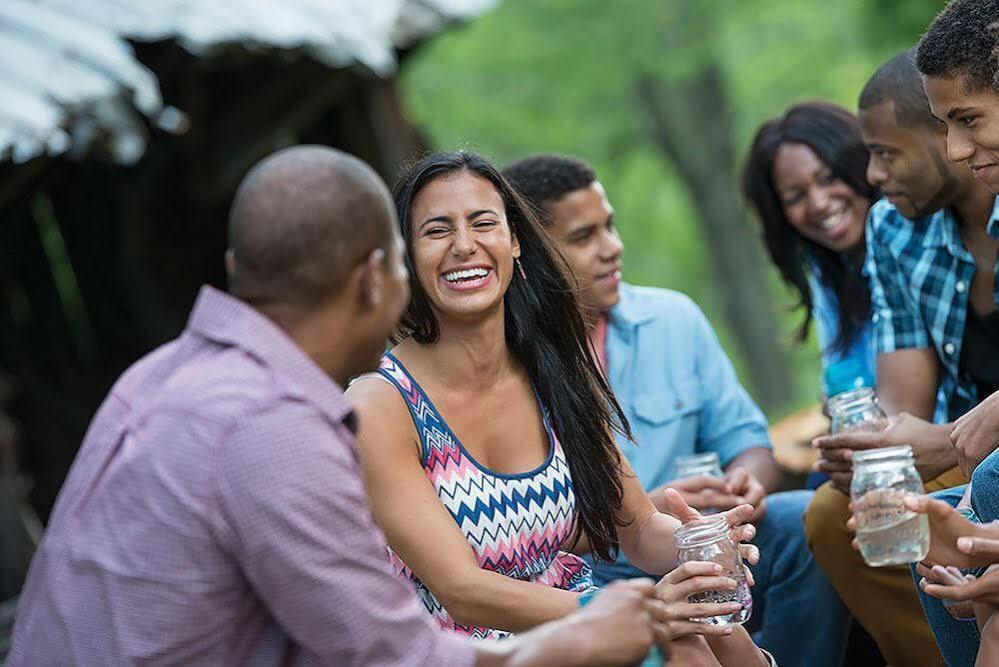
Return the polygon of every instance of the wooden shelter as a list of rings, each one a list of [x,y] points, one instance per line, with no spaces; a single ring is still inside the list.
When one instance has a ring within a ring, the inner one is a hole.
[[[400,162],[425,147],[417,131],[405,119],[394,82],[398,64],[409,51],[445,27],[471,18],[489,7],[494,0],[153,0],[6,0],[0,7],[0,47],[6,52],[0,68],[0,140],[0,277],[5,308],[0,309],[0,371],[11,379],[7,412],[18,426],[19,479],[39,517],[46,518],[90,419],[113,381],[133,360],[180,332],[200,284],[222,285],[226,214],[236,185],[251,164],[275,149],[300,142],[333,145],[360,156],[391,181]]]

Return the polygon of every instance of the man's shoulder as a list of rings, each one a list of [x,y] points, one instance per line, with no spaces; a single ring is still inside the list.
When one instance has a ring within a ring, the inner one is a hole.
[[[622,304],[630,313],[641,314],[646,317],[650,316],[656,319],[674,317],[678,315],[701,315],[702,311],[689,296],[681,292],[665,288],[635,285],[622,283],[621,288]]]
[[[208,345],[196,347],[189,341],[178,339],[158,349],[132,366],[116,383],[114,394],[132,408],[148,415],[159,414],[183,415],[187,418],[224,425],[231,425],[286,399],[290,393],[286,382],[266,363],[236,346]]]

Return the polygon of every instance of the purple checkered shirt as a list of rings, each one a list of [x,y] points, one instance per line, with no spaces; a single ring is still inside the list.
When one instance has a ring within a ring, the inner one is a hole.
[[[417,602],[412,588],[390,571],[384,538],[368,510],[354,446],[353,413],[342,391],[278,327],[239,300],[205,286],[182,335],[138,362],[119,379],[93,420],[56,505],[22,593],[8,665],[87,665],[132,663],[290,665],[468,665],[474,661],[471,644],[441,633]]]

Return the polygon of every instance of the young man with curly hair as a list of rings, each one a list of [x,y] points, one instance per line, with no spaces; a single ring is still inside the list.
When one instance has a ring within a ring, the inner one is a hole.
[[[999,60],[996,39],[999,16],[999,0],[954,0],[934,20],[920,42],[916,58],[932,112],[947,128],[947,159],[970,168],[973,176],[999,194]],[[982,511],[982,497],[999,496],[999,391],[978,397],[982,402],[955,423],[950,437],[965,468],[973,469],[971,503],[983,522],[999,518]],[[976,582],[976,612],[982,632],[980,651],[975,641],[953,642],[954,626],[945,616],[933,613],[934,604],[927,604],[928,617],[949,664],[969,664],[977,658],[977,664],[999,664],[999,620],[995,620],[997,612],[995,591],[999,591],[999,572],[989,571]],[[969,310],[975,309],[979,320],[994,322],[993,331],[999,331],[999,281],[994,279],[976,294],[968,294]],[[923,568],[920,572],[928,577],[921,584],[925,592],[932,593],[940,582],[933,575],[934,571]],[[992,343],[988,357],[993,368],[999,365],[995,351],[999,345]],[[994,244],[984,259],[991,266],[998,264]],[[999,225],[992,221],[987,228],[988,235],[999,240]],[[942,538],[934,531],[935,541]]]

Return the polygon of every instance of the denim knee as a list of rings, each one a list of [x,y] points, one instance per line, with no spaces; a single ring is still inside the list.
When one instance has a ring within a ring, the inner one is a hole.
[[[999,449],[989,455],[977,466],[972,475],[972,488],[971,495],[973,507],[981,522],[987,522],[999,519]]]

